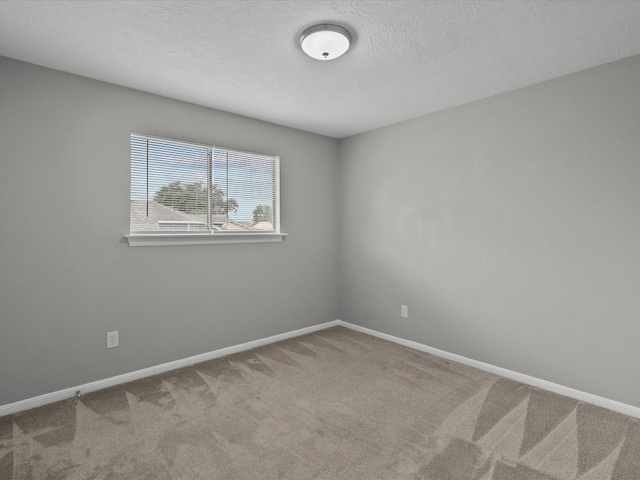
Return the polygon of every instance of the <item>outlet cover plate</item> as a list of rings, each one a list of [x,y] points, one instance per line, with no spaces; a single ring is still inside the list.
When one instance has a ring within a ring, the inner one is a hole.
[[[111,332],[107,332],[107,348],[111,348],[118,347],[119,345],[119,338],[118,331],[115,331]]]

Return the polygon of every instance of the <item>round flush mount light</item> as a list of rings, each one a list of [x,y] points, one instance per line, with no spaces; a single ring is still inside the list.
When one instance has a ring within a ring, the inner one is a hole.
[[[312,58],[320,60],[331,60],[337,58],[342,55],[349,49],[352,38],[350,32],[346,29],[337,25],[329,24],[320,24],[308,28],[302,32],[300,39],[300,44],[304,52]]]

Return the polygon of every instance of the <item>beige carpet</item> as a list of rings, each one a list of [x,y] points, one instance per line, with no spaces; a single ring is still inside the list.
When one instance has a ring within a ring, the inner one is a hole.
[[[330,329],[164,374],[0,419],[0,476],[1,480],[54,479],[208,479],[325,479],[542,480],[565,479],[594,480],[640,480],[640,421],[340,327]]]

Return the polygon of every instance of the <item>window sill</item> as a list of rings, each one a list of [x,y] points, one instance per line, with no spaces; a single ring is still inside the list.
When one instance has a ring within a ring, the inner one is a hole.
[[[229,233],[226,232],[222,233],[208,233],[200,234],[178,233],[154,234],[124,234],[130,247],[145,246],[191,245],[221,244],[244,243],[258,243],[281,242],[286,235],[285,233]]]

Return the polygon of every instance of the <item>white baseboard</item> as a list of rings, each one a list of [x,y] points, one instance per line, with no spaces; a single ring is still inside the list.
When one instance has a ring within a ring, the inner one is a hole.
[[[107,388],[180,368],[258,347],[335,326],[341,323],[337,320],[312,326],[277,335],[224,348],[155,366],[69,388],[27,399],[6,405],[0,406],[0,417],[74,397],[77,391],[84,394]]]
[[[321,330],[339,325],[411,348],[431,354],[501,376],[582,401],[640,419],[640,408],[581,391],[551,382],[444,351],[422,344],[339,320],[329,322],[221,349],[101,380],[65,389],[9,404],[0,406],[0,417],[74,397],[77,391],[84,394],[129,382],[206,361]]]
[[[364,333],[440,357],[473,367],[526,384],[537,387],[587,403],[595,405],[633,417],[640,418],[640,408],[620,402],[588,393],[541,379],[475,360],[431,347],[412,341],[404,339],[339,320],[337,324]]]

